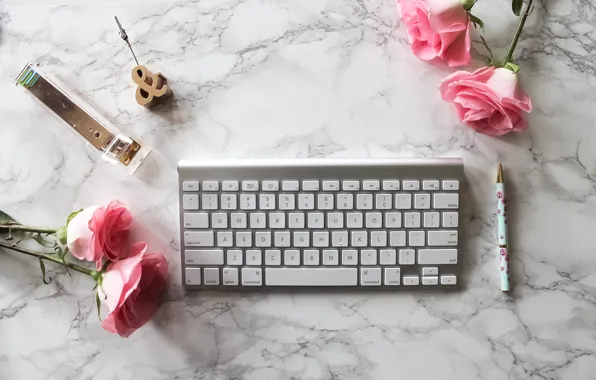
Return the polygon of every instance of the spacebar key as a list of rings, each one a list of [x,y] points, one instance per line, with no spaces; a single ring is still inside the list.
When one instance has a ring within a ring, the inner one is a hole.
[[[353,286],[357,285],[357,268],[266,268],[265,274],[266,276],[266,285],[271,286]]]

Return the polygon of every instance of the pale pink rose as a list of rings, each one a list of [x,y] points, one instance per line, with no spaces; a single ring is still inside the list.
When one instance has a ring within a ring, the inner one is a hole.
[[[454,67],[468,64],[471,60],[470,50],[471,46],[470,33],[470,18],[464,6],[460,0],[397,0],[400,14],[405,24],[413,53],[421,59],[427,61],[437,58]]]
[[[467,125],[479,132],[499,137],[512,131],[522,131],[528,127],[526,120],[522,116],[524,112],[528,113],[532,111],[531,99],[519,88],[517,74],[506,68],[484,67],[472,73],[461,71],[455,72],[444,79],[440,85],[440,91],[443,99],[454,104],[459,119]]]
[[[129,210],[119,201],[112,201],[107,206],[99,207],[95,206],[87,208],[75,216],[68,225],[67,232],[67,244],[70,251],[74,256],[82,260],[94,261],[98,270],[102,267],[104,259],[114,261],[127,257],[129,249],[129,232],[132,221],[132,216]]]
[[[168,263],[162,254],[146,254],[147,244],[143,242],[132,244],[130,257],[116,262],[109,265],[101,281],[100,294],[109,310],[109,314],[102,324],[103,328],[124,337],[128,336],[148,322],[158,309],[159,303],[159,297],[165,287],[168,268]]]

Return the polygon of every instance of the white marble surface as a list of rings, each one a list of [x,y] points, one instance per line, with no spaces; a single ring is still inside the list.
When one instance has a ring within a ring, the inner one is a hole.
[[[478,135],[459,124],[451,107],[440,100],[437,85],[451,69],[421,62],[410,53],[392,1],[254,0],[147,1],[41,0],[0,0],[0,208],[27,224],[60,225],[72,209],[118,198],[128,203],[142,225],[154,234],[151,245],[163,248],[172,265],[167,300],[153,322],[126,340],[100,329],[89,280],[52,266],[53,284],[42,285],[36,261],[0,251],[0,379],[442,379],[596,379],[596,150],[592,147],[596,137],[596,5],[586,0],[545,0],[537,3],[519,47],[523,86],[534,99],[528,132],[499,139]],[[179,158],[232,157],[464,157],[471,192],[465,215],[465,289],[455,294],[296,293],[288,294],[185,294],[180,285],[175,161]],[[69,132],[11,83],[27,61],[39,61],[47,65],[124,128],[156,148],[153,163],[135,178],[108,164],[96,161],[78,137]],[[494,248],[495,219],[490,199],[498,159],[505,164],[510,185],[514,293],[510,296],[500,293]],[[115,31],[114,14],[123,21],[140,61],[168,76],[177,98],[173,105],[150,113],[134,103],[134,88],[128,77],[133,59]],[[487,22],[486,37],[499,53],[504,51],[517,23],[506,0],[479,0],[475,13]]]

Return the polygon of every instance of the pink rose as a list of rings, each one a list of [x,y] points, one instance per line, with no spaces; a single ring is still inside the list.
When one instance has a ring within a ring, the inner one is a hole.
[[[469,64],[471,60],[470,49],[471,45],[470,34],[470,18],[464,6],[460,0],[398,0],[398,9],[407,29],[408,36],[413,53],[421,59],[427,61],[438,58],[453,67]]]
[[[524,92],[519,89],[517,74],[505,68],[485,67],[471,73],[464,71],[458,71],[445,78],[439,87],[443,99],[455,105],[459,119],[467,125],[479,132],[499,137],[512,131],[521,131],[527,128],[527,123],[522,116],[522,112],[528,112],[532,111],[531,100]]]
[[[132,216],[129,210],[120,201],[113,201],[106,206],[102,207],[93,206],[85,209],[74,217],[67,226],[67,245],[71,253],[80,260],[94,261],[98,270],[102,267],[104,258],[110,261],[114,261],[127,257],[129,249],[129,232],[132,221]]]
[[[102,327],[111,332],[116,333],[123,337],[127,337],[150,320],[158,308],[159,297],[165,287],[168,268],[168,263],[162,254],[146,254],[147,244],[143,242],[133,244],[131,248],[132,256],[109,265],[102,279],[99,294],[104,300],[109,310],[109,315],[102,323]]]

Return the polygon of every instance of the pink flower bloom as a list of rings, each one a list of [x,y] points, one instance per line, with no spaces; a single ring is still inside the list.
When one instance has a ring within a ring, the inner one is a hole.
[[[498,199],[501,199],[503,196],[503,194],[500,190],[497,194]]]
[[[162,254],[146,254],[147,244],[143,242],[133,244],[131,248],[132,255],[128,258],[116,262],[109,265],[101,281],[100,295],[109,309],[108,317],[102,322],[102,327],[111,332],[116,333],[123,337],[127,337],[150,320],[158,308],[159,297],[165,287],[168,268],[168,263]]]
[[[397,0],[398,9],[407,29],[412,52],[421,59],[427,61],[437,58],[445,62],[450,66],[455,67],[465,65],[471,61],[470,50],[471,45],[470,38],[470,22],[468,14],[460,0]]]
[[[454,104],[459,119],[467,125],[479,132],[499,137],[512,131],[521,131],[527,129],[528,125],[522,116],[523,112],[529,113],[532,109],[531,100],[518,86],[518,75],[505,68],[485,67],[471,73],[464,71],[458,71],[445,78],[440,85],[440,91],[443,99]]]
[[[70,251],[74,256],[82,260],[94,261],[98,270],[102,267],[104,258],[110,261],[114,261],[128,257],[129,249],[129,232],[132,221],[132,216],[129,210],[119,201],[114,201],[103,207],[92,206],[82,211],[73,218],[68,225],[67,234],[67,244]]]

